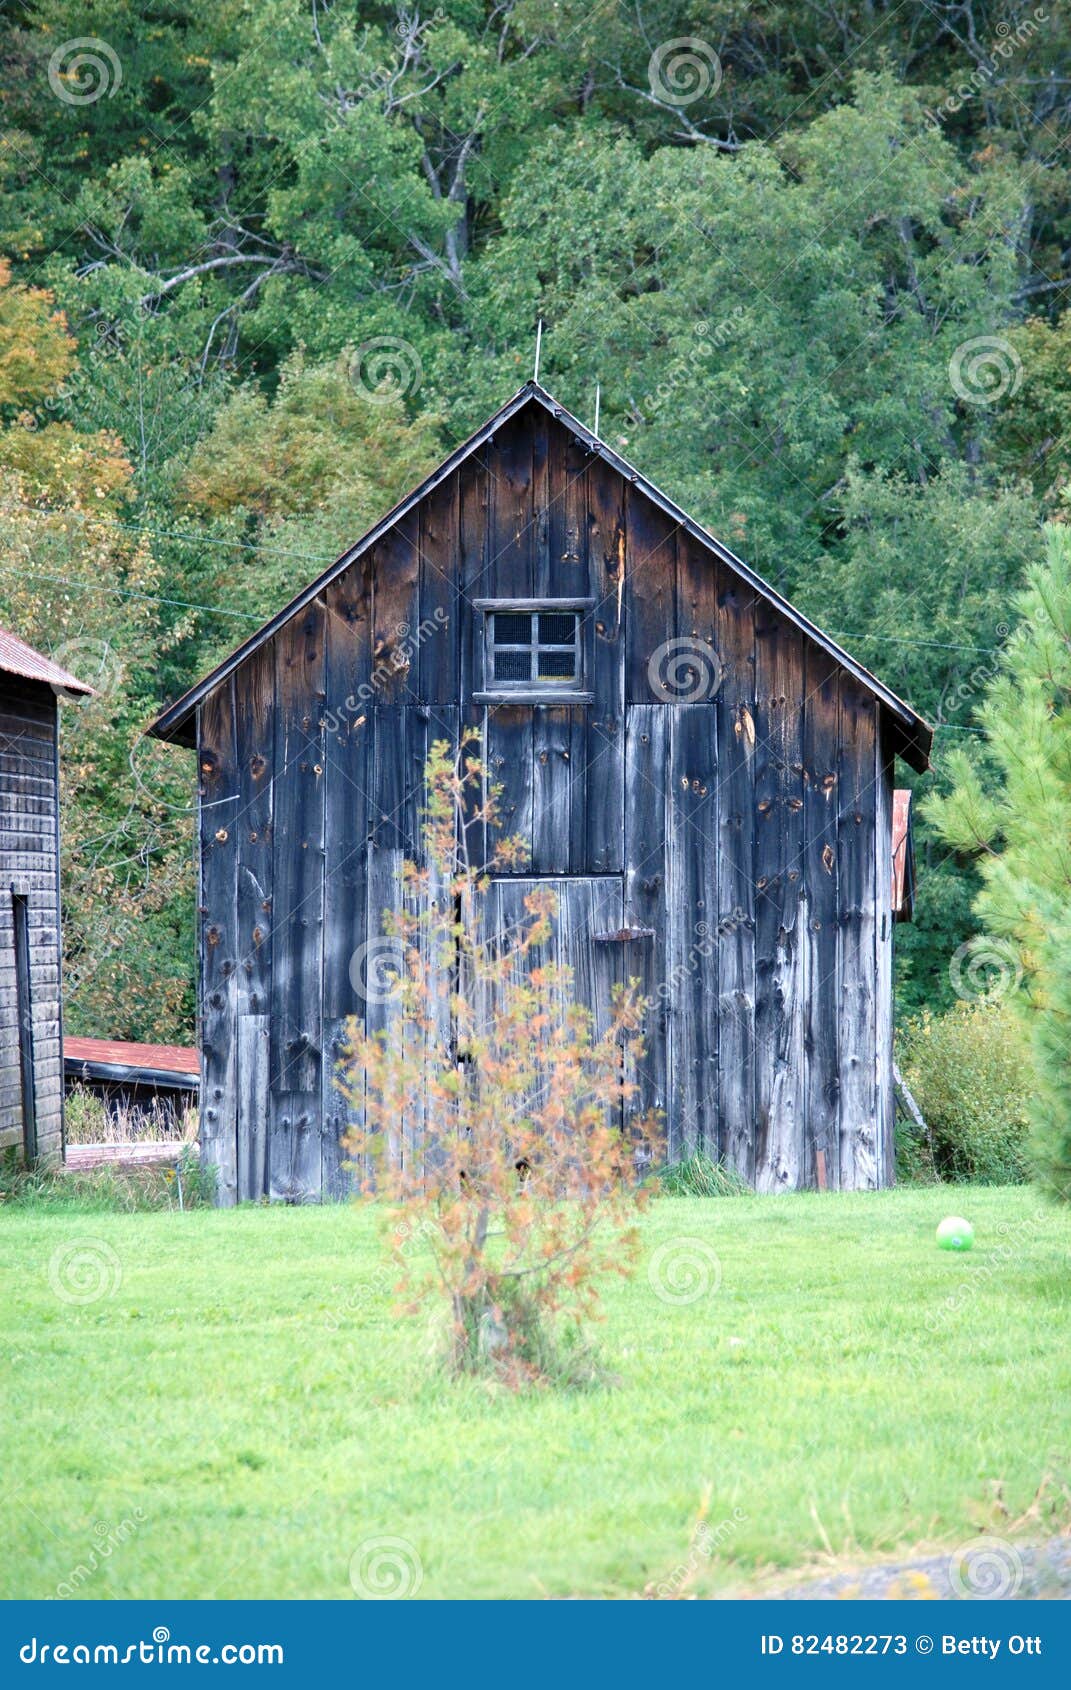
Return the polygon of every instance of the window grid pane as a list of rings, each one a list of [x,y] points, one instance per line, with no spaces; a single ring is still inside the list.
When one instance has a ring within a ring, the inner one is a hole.
[[[493,635],[495,645],[531,644],[533,617],[528,613],[496,613],[493,619],[494,630]]]
[[[527,686],[534,690],[555,685],[575,690],[580,681],[580,613],[576,611],[533,611],[495,611],[489,617],[489,649],[491,678],[494,682],[521,689]]]

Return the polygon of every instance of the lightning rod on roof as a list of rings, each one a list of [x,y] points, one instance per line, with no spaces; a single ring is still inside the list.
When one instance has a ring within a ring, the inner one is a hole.
[[[599,438],[600,408],[601,389],[598,382],[596,386],[594,427],[593,432],[596,439]]]
[[[540,367],[541,345],[543,326],[543,320],[539,319],[537,327],[533,381],[538,385]]]

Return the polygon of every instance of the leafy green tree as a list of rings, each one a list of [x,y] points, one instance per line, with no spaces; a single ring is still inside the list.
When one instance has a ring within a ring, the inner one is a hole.
[[[151,550],[124,522],[132,482],[132,467],[114,434],[82,432],[50,417],[50,404],[63,398],[55,383],[74,374],[74,347],[48,293],[14,286],[0,269],[0,372],[22,408],[0,427],[0,621],[57,659],[97,690],[91,700],[62,706],[61,786],[67,1026],[128,1037],[185,1036],[192,1008],[192,860],[188,810],[166,769],[139,780],[132,772],[131,755],[153,701],[153,670],[160,637],[153,608],[160,584]]]
[[[978,855],[982,884],[976,907],[992,945],[1007,947],[998,975],[1030,1035],[1034,1072],[1031,1114],[1033,1158],[1044,1186],[1065,1201],[1071,1200],[1071,530],[1049,526],[1045,561],[1031,566],[1018,604],[1019,621],[978,715],[985,732],[985,756],[973,759],[965,750],[948,757],[953,792],[930,800],[929,814],[940,835],[958,850]]]

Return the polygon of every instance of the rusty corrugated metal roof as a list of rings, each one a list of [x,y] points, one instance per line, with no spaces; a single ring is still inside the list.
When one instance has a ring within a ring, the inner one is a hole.
[[[64,1063],[84,1063],[150,1070],[197,1076],[199,1072],[199,1056],[196,1048],[109,1040],[68,1035],[64,1040]]]
[[[91,695],[94,689],[39,652],[8,630],[0,627],[0,671],[43,683],[68,692]]]

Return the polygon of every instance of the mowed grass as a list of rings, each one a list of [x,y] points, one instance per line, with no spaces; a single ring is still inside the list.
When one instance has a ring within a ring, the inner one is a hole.
[[[759,1587],[830,1552],[860,1561],[930,1543],[960,1544],[982,1529],[1039,1536],[1054,1528],[1047,1509],[1068,1479],[1071,1387],[1068,1305],[1071,1217],[1020,1188],[660,1201],[644,1217],[645,1260],[634,1280],[608,1286],[599,1346],[620,1383],[594,1392],[512,1395],[437,1372],[426,1327],[395,1315],[374,1214],[350,1208],[130,1214],[10,1207],[0,1212],[5,1387],[0,1442],[5,1527],[0,1594],[27,1598],[76,1593],[94,1597],[351,1597],[350,1558],[373,1538],[404,1538],[421,1565],[423,1597],[618,1596],[679,1585],[696,1595]],[[121,1280],[111,1294],[84,1306],[61,1301],[48,1280],[56,1251],[87,1241]],[[674,1264],[683,1240],[697,1240],[709,1282],[692,1301],[667,1303],[650,1284],[649,1263]],[[951,1209],[973,1219],[979,1240],[970,1256],[937,1251],[933,1227]],[[693,1539],[704,1498],[716,1542]],[[1042,1486],[1041,1516],[1026,1514]]]

